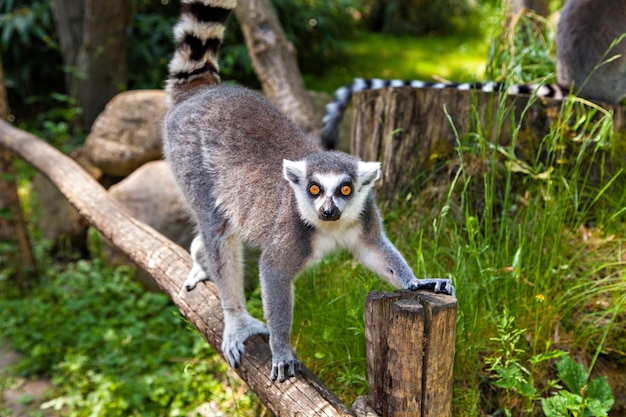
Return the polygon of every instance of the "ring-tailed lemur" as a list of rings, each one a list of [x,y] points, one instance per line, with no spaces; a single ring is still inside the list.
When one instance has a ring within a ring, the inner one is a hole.
[[[366,266],[397,287],[410,290],[427,289],[454,295],[450,279],[417,279],[402,256],[385,235],[380,215],[371,190],[381,173],[379,162],[364,162],[343,153],[324,150],[258,93],[236,86],[220,85],[217,54],[223,38],[224,24],[235,5],[236,0],[183,0],[182,15],[174,30],[176,49],[169,66],[167,89],[172,104],[164,122],[164,151],[198,226],[198,233],[191,246],[193,267],[184,285],[190,291],[201,281],[209,279],[216,285],[224,314],[223,355],[234,368],[241,362],[246,338],[253,334],[269,334],[272,354],[271,380],[283,380],[296,374],[301,366],[290,343],[293,301],[293,281],[305,266],[337,248],[347,248]],[[244,297],[242,261],[244,241],[261,248],[259,271],[266,325],[248,314]]]
[[[572,92],[581,97],[617,105],[626,95],[626,40],[620,39],[626,32],[626,0],[568,0],[562,11],[557,29],[556,42],[557,61],[556,68],[558,84],[564,87],[572,87]],[[612,43],[618,39],[621,41],[611,47]]]
[[[472,89],[488,92],[499,91],[513,95],[522,94],[536,94],[537,96],[561,99],[571,92],[582,98],[618,104],[626,95],[626,39],[611,48],[611,44],[626,32],[626,0],[569,0],[562,11],[557,30],[556,42],[557,56],[557,85],[506,85],[499,83],[439,83],[418,81],[384,80],[375,79],[369,80],[357,79],[350,85],[336,89],[334,100],[327,105],[322,128],[322,142],[326,148],[332,149],[336,146],[340,122],[353,93],[369,89],[376,89],[391,86],[401,86],[441,88]]]

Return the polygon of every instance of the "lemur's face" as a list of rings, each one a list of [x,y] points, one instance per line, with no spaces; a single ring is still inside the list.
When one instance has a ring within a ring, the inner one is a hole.
[[[306,191],[319,220],[326,221],[336,221],[340,219],[343,211],[349,204],[354,194],[354,184],[352,178],[347,175],[325,174],[313,174],[308,180]]]
[[[352,223],[359,220],[371,188],[380,175],[380,164],[376,162],[368,162],[355,161],[351,169],[347,169],[343,172],[321,172],[308,165],[306,161],[291,161],[285,160],[283,164],[285,177],[289,182],[295,194],[301,218],[309,225],[324,227],[331,224],[343,224]]]

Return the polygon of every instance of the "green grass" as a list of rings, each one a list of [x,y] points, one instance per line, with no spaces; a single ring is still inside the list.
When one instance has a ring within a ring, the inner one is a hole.
[[[483,137],[480,127],[460,143],[455,177],[450,178],[447,170],[433,180],[420,182],[386,211],[385,224],[392,240],[404,254],[419,277],[453,277],[459,300],[455,373],[455,409],[460,416],[508,409],[516,415],[538,415],[541,395],[548,396],[553,392],[545,384],[554,366],[554,351],[569,350],[589,359],[600,352],[612,361],[626,361],[620,347],[625,341],[626,264],[622,260],[621,247],[626,230],[624,222],[626,199],[626,164],[623,160],[623,146],[613,132],[611,115],[600,112],[600,122],[590,122],[593,110],[584,110],[575,102],[568,102],[564,107],[562,119],[542,142],[536,158],[527,161],[517,158],[511,148],[497,147]],[[377,278],[354,264],[348,255],[337,255],[303,275],[298,282],[294,333],[300,355],[347,403],[366,390],[363,327],[363,305],[367,292],[382,285]],[[496,364],[503,359],[499,340],[517,331],[524,333],[512,350],[516,364],[527,371],[526,377],[533,389],[529,391],[506,389],[497,384],[496,374],[485,366],[487,359]],[[501,330],[500,320],[505,314],[513,318],[515,326]],[[581,122],[572,126],[567,123],[571,114]]]
[[[388,35],[368,34],[352,42],[346,50],[347,55],[344,62],[334,65],[321,77],[305,75],[305,83],[310,90],[333,92],[340,86],[351,83],[354,77],[373,78],[433,80],[433,76],[454,81],[467,81],[484,79],[485,64],[488,54],[489,42],[479,35],[459,35],[440,38],[393,37]]]

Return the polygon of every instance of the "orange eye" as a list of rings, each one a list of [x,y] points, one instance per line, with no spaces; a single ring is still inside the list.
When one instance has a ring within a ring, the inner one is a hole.
[[[347,185],[343,185],[340,190],[340,191],[343,196],[347,196],[351,194],[352,193],[352,189],[351,186]]]
[[[311,184],[309,187],[309,193],[314,196],[319,194],[321,190],[319,186],[316,184]]]

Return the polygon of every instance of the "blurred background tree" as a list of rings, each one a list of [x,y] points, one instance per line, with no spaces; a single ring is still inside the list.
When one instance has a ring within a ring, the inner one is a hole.
[[[83,128],[90,126],[104,107],[126,84],[127,67],[126,62],[127,29],[130,12],[130,3],[126,0],[52,0],[51,5],[65,71],[65,89],[82,110],[76,122]]]
[[[421,0],[364,0],[363,5],[364,17],[369,29],[373,31],[380,31],[395,34],[421,35],[446,34],[462,28],[464,20],[471,15],[473,0],[447,0],[443,1]]]

